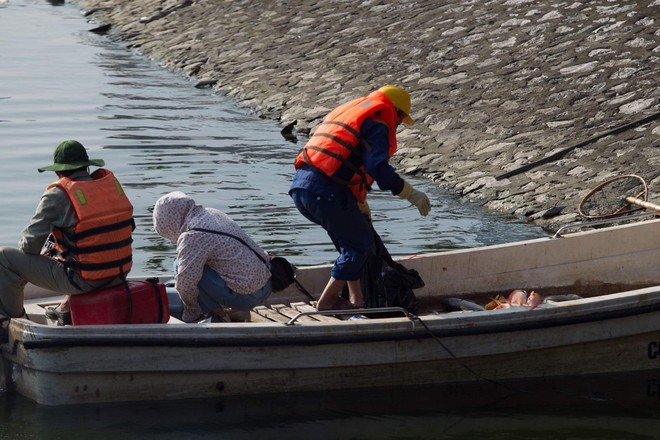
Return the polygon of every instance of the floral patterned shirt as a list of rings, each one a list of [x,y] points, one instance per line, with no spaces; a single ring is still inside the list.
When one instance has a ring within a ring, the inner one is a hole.
[[[262,288],[270,278],[269,268],[255,253],[235,238],[217,234],[191,230],[197,228],[225,232],[240,238],[267,260],[269,255],[262,249],[226,214],[218,210],[197,205],[194,200],[182,192],[177,191],[168,194],[160,198],[155,205],[153,215],[154,227],[157,233],[175,243],[177,248],[178,269],[175,278],[175,285],[184,305],[183,321],[189,322],[197,318],[201,312],[198,301],[198,284],[202,277],[204,266],[208,266],[219,274],[231,290],[240,294],[250,294]]]

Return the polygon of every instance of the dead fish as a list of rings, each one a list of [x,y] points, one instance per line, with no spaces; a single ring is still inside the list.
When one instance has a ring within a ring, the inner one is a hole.
[[[213,79],[208,79],[204,80],[201,80],[197,82],[194,86],[194,87],[199,89],[204,88],[208,88],[214,86],[217,82],[217,80]]]
[[[491,298],[490,302],[486,304],[485,309],[488,310],[493,310],[498,308],[502,308],[501,305],[506,304],[507,304],[507,299],[505,298],[501,295],[497,295],[495,298]]]
[[[486,305],[486,310],[503,309],[508,308],[513,306],[518,307],[529,307],[529,310],[532,310],[538,306],[543,302],[543,297],[535,291],[532,291],[528,294],[525,290],[519,289],[515,289],[510,293],[506,299],[500,295],[499,295]]]
[[[294,128],[297,123],[297,120],[294,120],[293,122],[285,126],[280,132],[283,137],[287,140],[293,143],[296,143],[298,139],[296,135],[295,136]]]
[[[563,295],[552,295],[545,298],[544,302],[561,302],[565,301],[582,299],[582,297],[578,295],[574,294],[567,294]]]
[[[508,297],[508,301],[509,305],[516,306],[521,306],[526,303],[528,299],[528,295],[526,291],[520,289],[516,289],[511,292]]]
[[[106,34],[111,28],[112,25],[110,24],[104,24],[89,30],[89,32],[91,32],[102,35]]]
[[[543,297],[535,291],[531,291],[525,303],[525,305],[531,307],[531,309],[530,310],[535,308],[540,305],[543,301]]]
[[[449,311],[483,311],[487,309],[471,301],[458,298],[446,298],[441,300],[442,306]]]

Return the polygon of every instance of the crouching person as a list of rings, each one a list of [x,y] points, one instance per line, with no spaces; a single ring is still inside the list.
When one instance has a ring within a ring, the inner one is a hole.
[[[77,141],[70,140],[60,143],[54,151],[54,164],[37,169],[39,172],[54,171],[58,178],[44,193],[28,226],[23,230],[18,248],[0,246],[0,336],[6,338],[6,329],[10,318],[24,316],[24,288],[28,282],[37,286],[67,295],[76,295],[119,284],[124,281],[132,265],[132,232],[135,226],[133,218],[133,208],[120,184],[111,172],[102,168],[90,173],[89,166],[104,167],[104,161],[100,159],[90,160],[84,147]],[[56,308],[47,310],[46,316],[58,320],[60,325],[72,322],[66,300]]]
[[[267,262],[268,254],[262,249],[226,214],[216,209],[203,207],[183,192],[177,191],[166,194],[156,202],[153,213],[153,222],[156,232],[176,245],[175,276],[175,287],[183,304],[183,322],[197,322],[212,313],[217,321],[229,321],[229,313],[237,311],[248,311],[266,300],[271,293],[270,272]]]

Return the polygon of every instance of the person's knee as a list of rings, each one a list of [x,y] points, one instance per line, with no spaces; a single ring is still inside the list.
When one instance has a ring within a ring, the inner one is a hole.
[[[24,255],[20,249],[6,246],[0,247],[0,314],[11,317],[19,317],[23,315],[23,306],[20,293],[26,282],[12,270],[17,261]]]
[[[14,247],[6,246],[0,246],[0,265],[6,268],[12,267],[12,262],[15,262],[25,254],[19,249]]]
[[[352,280],[359,279],[363,268],[371,251],[361,251],[357,249],[351,249],[350,252],[343,252],[337,259],[331,271],[331,275],[336,279],[345,280]]]

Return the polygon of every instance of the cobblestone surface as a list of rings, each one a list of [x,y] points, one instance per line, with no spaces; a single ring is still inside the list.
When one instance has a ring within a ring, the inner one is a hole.
[[[577,204],[592,187],[611,176],[635,172],[647,180],[650,200],[660,204],[660,0],[594,0],[584,1],[480,0],[444,1],[252,0],[77,0],[94,25],[111,24],[110,34],[122,39],[141,52],[161,62],[163,66],[191,77],[198,86],[211,85],[264,117],[277,119],[283,127],[296,120],[295,133],[306,135],[332,107],[389,83],[401,84],[411,92],[414,127],[399,129],[400,149],[394,161],[406,173],[422,174],[440,185],[490,209],[514,213],[551,228],[577,219]],[[546,157],[547,163],[534,165]],[[518,172],[526,164],[530,170]]]

